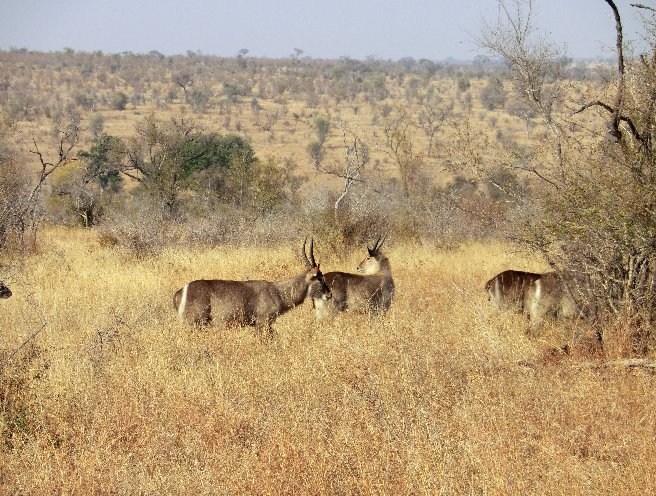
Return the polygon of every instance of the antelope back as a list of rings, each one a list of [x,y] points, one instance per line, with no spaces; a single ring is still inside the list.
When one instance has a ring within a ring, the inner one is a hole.
[[[543,275],[539,274],[521,271],[507,270],[495,276],[486,283],[485,288],[488,294],[489,300],[495,304],[499,309],[514,309],[522,312],[527,310],[529,293],[535,282]]]
[[[509,270],[501,273],[488,281],[485,286],[490,298],[499,308],[517,311],[528,316],[532,333],[539,328],[546,319],[569,319],[581,317],[583,313],[572,290],[576,289],[580,294],[580,282],[571,277],[565,277],[555,272],[540,274]]]
[[[318,320],[336,312],[351,311],[361,313],[379,313],[387,311],[391,305],[395,288],[389,260],[379,251],[384,239],[379,237],[373,247],[368,249],[368,255],[357,267],[359,274],[344,272],[330,272],[325,275],[325,280],[332,293],[332,301],[328,306],[314,298],[314,304]]]

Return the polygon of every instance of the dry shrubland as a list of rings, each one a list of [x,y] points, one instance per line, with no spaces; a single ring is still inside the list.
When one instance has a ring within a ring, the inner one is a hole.
[[[539,339],[526,338],[523,318],[496,313],[487,303],[482,287],[488,277],[509,266],[540,270],[541,264],[506,244],[472,244],[448,251],[390,240],[388,248],[398,293],[389,314],[380,319],[348,314],[318,325],[309,302],[278,319],[273,340],[264,340],[250,328],[198,329],[177,322],[170,297],[187,280],[203,277],[280,279],[301,269],[297,246],[189,248],[168,249],[143,259],[120,247],[101,245],[96,234],[84,230],[48,229],[42,232],[38,252],[12,260],[11,286],[15,296],[0,302],[0,493],[23,494],[647,494],[654,492],[656,404],[653,393],[654,377],[641,370],[602,366],[602,360],[582,353],[558,356],[549,351],[568,341],[574,346],[580,326],[550,325]],[[339,257],[318,240],[318,250],[324,271],[355,267],[361,252]],[[620,332],[608,335],[608,343],[621,342]],[[609,346],[606,359],[620,352]]]
[[[656,264],[653,206],[656,190],[653,89],[656,78],[656,36],[642,58],[630,58],[614,72],[610,64],[570,61],[556,46],[516,34],[531,31],[530,4],[482,34],[482,46],[498,58],[457,65],[405,58],[398,61],[228,58],[194,54],[166,57],[161,54],[0,51],[0,260],[0,275],[15,295],[0,302],[0,494],[649,494],[655,492],[654,399]],[[276,320],[273,340],[248,329],[195,328],[178,322],[171,303],[174,291],[196,278],[283,279],[298,273],[301,238],[314,235],[323,271],[352,270],[364,253],[364,244],[384,232],[390,235],[384,249],[392,263],[397,291],[391,311],[380,319],[348,314],[317,324],[309,302]],[[549,322],[529,338],[524,317],[495,311],[484,296],[484,281],[506,268],[540,272],[553,269],[585,276],[596,321]]]

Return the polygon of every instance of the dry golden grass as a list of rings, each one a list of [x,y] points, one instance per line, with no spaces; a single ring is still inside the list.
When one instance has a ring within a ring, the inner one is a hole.
[[[274,340],[264,342],[250,329],[197,329],[178,323],[171,302],[172,293],[187,280],[200,277],[281,279],[299,271],[298,246],[281,247],[268,254],[261,248],[178,249],[144,260],[134,259],[119,249],[100,246],[92,232],[47,229],[39,253],[11,261],[10,281],[15,297],[0,303],[0,494],[651,494],[656,491],[655,378],[642,371],[581,366],[584,359],[567,358],[555,364],[543,364],[544,349],[554,343],[525,337],[523,319],[499,314],[489,307],[482,290],[485,280],[506,267],[541,269],[538,261],[531,261],[501,245],[472,245],[448,252],[408,245],[388,247],[399,292],[388,316],[378,319],[344,314],[331,323],[316,324],[309,302],[277,320]],[[321,239],[318,246],[324,270],[353,268],[361,253],[342,261],[321,250]],[[6,357],[45,322],[41,332],[7,362]]]

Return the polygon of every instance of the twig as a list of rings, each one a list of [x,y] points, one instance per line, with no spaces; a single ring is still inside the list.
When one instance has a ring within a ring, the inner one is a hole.
[[[640,358],[631,358],[629,359],[622,359],[598,362],[587,362],[574,365],[574,367],[582,369],[587,368],[602,368],[615,367],[636,368],[640,368],[648,370],[652,372],[656,372],[656,360]]]
[[[641,4],[629,4],[632,6],[636,8],[644,9],[656,12],[656,9],[652,8],[652,7]]]
[[[48,322],[47,321],[42,324],[40,328],[34,332],[15,350],[0,364],[4,366],[11,361],[16,354],[29,342],[37,336],[46,326]]]

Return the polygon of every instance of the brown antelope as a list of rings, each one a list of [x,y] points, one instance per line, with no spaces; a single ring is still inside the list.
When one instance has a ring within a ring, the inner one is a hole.
[[[342,272],[329,272],[323,276],[333,295],[332,301],[326,301],[316,297],[313,301],[317,317],[320,319],[336,312],[352,311],[362,313],[384,313],[390,308],[394,293],[395,287],[389,260],[380,250],[385,238],[379,237],[372,248],[367,247],[368,255],[357,267],[358,274]]]
[[[12,296],[12,292],[1,280],[0,283],[0,299],[7,299],[11,297]]]
[[[511,310],[527,315],[531,323],[531,329],[535,329],[546,317],[557,318],[574,318],[581,315],[581,310],[574,297],[568,283],[557,272],[550,272],[542,274],[511,270],[506,270],[487,281],[485,288],[491,301],[500,309]]]
[[[236,281],[224,280],[197,280],[190,282],[174,294],[173,302],[180,319],[197,324],[207,324],[211,322],[226,325],[252,325],[271,330],[271,326],[278,316],[300,305],[308,297],[322,301],[331,299],[331,293],[314,258],[313,240],[310,242],[310,260],[307,256],[305,240],[302,247],[302,258],[307,268],[294,278],[278,282],[272,282],[261,280]]]

